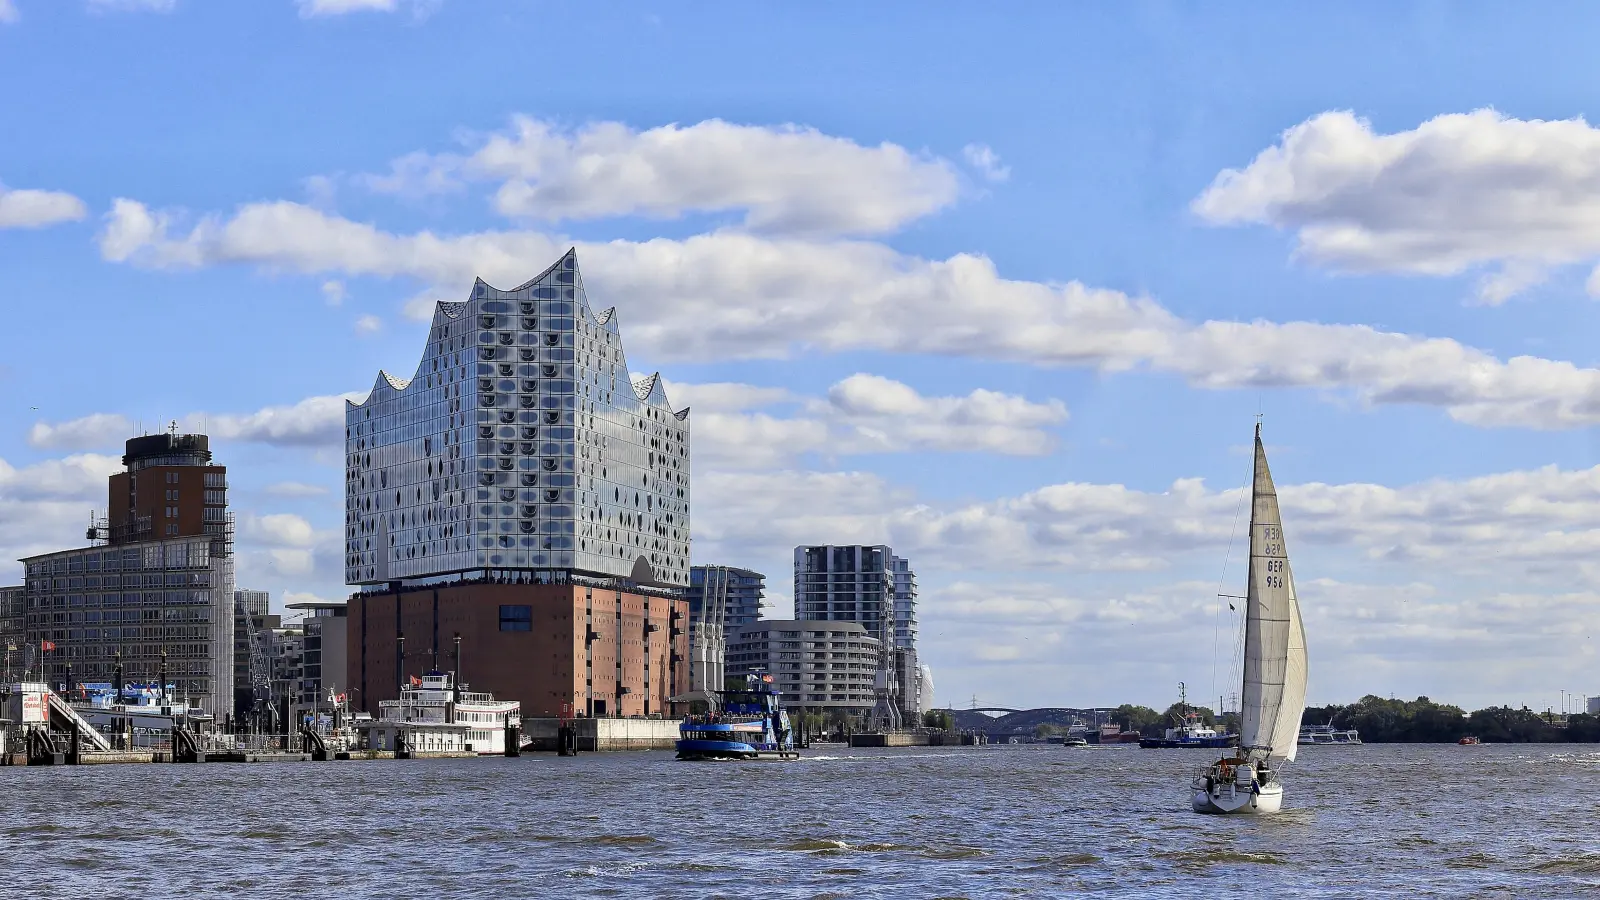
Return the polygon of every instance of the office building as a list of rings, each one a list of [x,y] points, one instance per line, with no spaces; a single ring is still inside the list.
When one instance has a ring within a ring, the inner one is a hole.
[[[690,620],[690,690],[695,692],[721,690],[724,682],[725,668],[726,636],[759,617],[764,595],[764,575],[750,570],[724,566],[693,566],[690,573],[690,583],[687,595]]]
[[[20,679],[27,659],[25,640],[26,602],[25,586],[0,587],[0,654],[4,654],[3,667],[4,684],[10,684]]]
[[[24,558],[26,581],[25,641],[37,648],[46,640],[55,647],[39,655],[46,681],[63,686],[69,676],[76,682],[112,682],[118,653],[128,680],[156,680],[164,654],[168,679],[178,691],[178,699],[221,718],[233,713],[235,660],[232,519],[227,510],[225,466],[213,465],[206,435],[177,433],[172,432],[128,439],[123,460],[126,470],[109,477],[108,515],[88,530],[91,546]]]
[[[727,675],[737,677],[752,673],[771,673],[786,706],[815,710],[840,709],[852,715],[865,715],[875,703],[874,686],[882,650],[881,643],[870,636],[861,625],[849,622],[816,620],[756,620],[731,633],[728,646]]]
[[[234,595],[234,714],[236,718],[248,715],[259,701],[269,698],[268,685],[269,674],[266,669],[265,648],[262,632],[266,625],[269,602],[269,592],[250,590],[235,590]]]
[[[346,411],[346,581],[360,589],[349,601],[350,676],[363,709],[395,697],[404,678],[427,671],[460,634],[471,687],[522,702],[525,715],[557,714],[563,707],[594,715],[666,714],[668,698],[686,690],[690,471],[688,410],[673,411],[657,375],[631,380],[615,310],[592,311],[574,253],[570,251],[538,277],[507,291],[476,281],[467,302],[436,305],[421,363],[408,381],[381,372],[369,396]]]
[[[310,601],[288,604],[287,609],[302,614],[300,642],[301,657],[296,679],[288,694],[297,710],[328,709],[330,693],[346,692],[350,686],[347,681],[348,659],[347,604],[343,602]],[[297,721],[299,715],[292,715],[291,719]]]

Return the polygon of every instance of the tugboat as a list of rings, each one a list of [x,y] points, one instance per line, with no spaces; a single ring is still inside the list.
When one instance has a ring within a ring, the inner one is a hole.
[[[678,760],[791,760],[799,758],[788,716],[779,703],[779,693],[770,674],[749,674],[746,690],[717,692],[720,709],[701,715],[688,715],[680,725],[680,739],[675,743]]]
[[[1142,738],[1139,742],[1140,747],[1149,749],[1198,748],[1226,748],[1235,746],[1238,735],[1218,733],[1214,728],[1204,724],[1198,713],[1187,708],[1185,685],[1180,682],[1180,710],[1175,727],[1167,728],[1163,738]]]

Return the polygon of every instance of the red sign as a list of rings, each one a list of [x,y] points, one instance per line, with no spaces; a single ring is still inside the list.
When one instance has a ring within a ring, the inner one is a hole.
[[[40,644],[41,651],[54,651],[56,647],[55,643],[44,639]]]

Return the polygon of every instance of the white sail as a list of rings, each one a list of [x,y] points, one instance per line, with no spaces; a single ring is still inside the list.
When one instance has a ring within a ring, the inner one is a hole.
[[[1307,666],[1304,635],[1283,536],[1278,502],[1257,425],[1255,442],[1243,686],[1240,749],[1257,757],[1269,756],[1291,761],[1296,755],[1297,735],[1304,706]]]

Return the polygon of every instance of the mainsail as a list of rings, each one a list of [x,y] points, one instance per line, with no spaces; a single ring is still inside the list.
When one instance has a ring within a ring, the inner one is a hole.
[[[1255,438],[1243,686],[1240,749],[1290,761],[1295,758],[1300,721],[1303,714],[1307,674],[1305,640],[1282,530],[1277,498],[1257,425]]]

